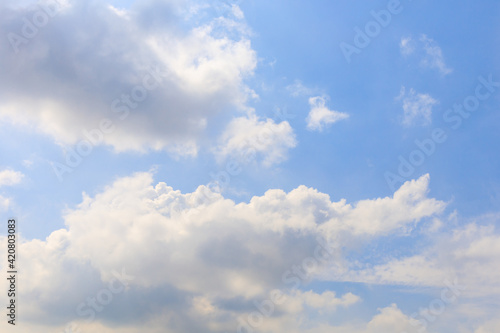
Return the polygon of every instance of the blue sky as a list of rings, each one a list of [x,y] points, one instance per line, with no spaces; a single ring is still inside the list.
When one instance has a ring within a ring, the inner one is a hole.
[[[0,7],[1,62],[0,101],[0,215],[19,218],[24,266],[30,274],[24,296],[26,329],[42,332],[62,331],[72,323],[81,329],[108,332],[140,332],[146,322],[151,332],[218,332],[243,331],[241,317],[255,332],[411,332],[426,324],[429,332],[490,332],[497,328],[498,294],[499,233],[496,227],[500,202],[499,114],[500,86],[498,1],[372,1],[218,1],[172,0],[114,1],[46,0],[3,3]],[[313,255],[316,236],[337,245],[336,259],[310,272],[309,282],[288,290],[281,276],[288,268]],[[96,294],[123,268],[136,278],[90,321],[76,309],[88,296]],[[248,319],[273,288],[286,290],[289,299],[259,325],[250,325]],[[452,303],[441,299],[447,280],[466,286]],[[39,282],[59,272],[67,284],[62,289]],[[436,304],[445,304],[446,310],[431,320],[421,313]],[[134,302],[151,304],[151,308],[134,313]],[[208,275],[214,278],[204,284],[195,277]],[[33,264],[54,258],[48,268]],[[46,298],[52,292],[63,293],[68,297]],[[61,311],[47,313],[49,305]],[[76,288],[86,275],[84,287]]]

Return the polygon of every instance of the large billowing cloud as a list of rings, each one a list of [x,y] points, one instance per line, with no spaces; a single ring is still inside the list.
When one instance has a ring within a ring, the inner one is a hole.
[[[81,203],[64,214],[66,228],[55,231],[45,240],[24,241],[20,248],[22,273],[22,293],[19,297],[26,326],[40,332],[51,332],[73,326],[83,331],[121,332],[154,332],[215,332],[278,331],[325,333],[415,332],[421,327],[395,304],[386,304],[367,318],[331,321],[338,311],[348,311],[364,302],[362,296],[354,292],[313,291],[307,286],[311,279],[440,288],[446,285],[446,280],[459,286],[460,303],[450,305],[442,320],[455,320],[475,309],[468,317],[483,325],[474,326],[480,333],[491,326],[489,311],[473,301],[500,293],[495,286],[498,279],[498,237],[493,228],[474,224],[455,228],[454,233],[439,232],[440,217],[446,203],[428,197],[429,175],[407,182],[390,197],[364,200],[349,205],[345,200],[332,201],[328,195],[303,185],[287,193],[281,190],[270,190],[246,203],[236,203],[202,186],[192,193],[183,194],[162,182],[154,184],[152,173],[138,173],[118,180],[92,198],[85,194]],[[369,244],[388,237],[405,238],[417,227],[420,221],[426,221],[424,231],[437,233],[432,245],[410,256],[386,256],[380,263],[364,262],[363,255],[356,257],[361,244]],[[0,246],[4,248],[6,239],[2,236]]]
[[[84,131],[99,128],[103,119],[110,119],[114,127],[105,134],[103,141],[118,151],[126,150],[163,149],[194,156],[198,148],[198,140],[214,115],[220,112],[243,109],[249,90],[242,81],[252,73],[256,65],[256,55],[248,38],[248,32],[236,5],[227,15],[203,20],[204,16],[196,16],[197,8],[193,2],[178,0],[140,1],[130,9],[117,9],[101,1],[65,0],[45,0],[38,3],[5,1],[0,6],[0,35],[9,37],[1,39],[0,58],[3,68],[0,80],[0,117],[13,123],[29,126],[49,135],[60,144],[73,144],[86,137]]]
[[[273,289],[282,291],[286,298],[261,325],[275,331],[280,327],[293,327],[299,318],[309,318],[306,313],[317,313],[321,322],[307,321],[308,332],[325,332],[336,327],[328,323],[328,314],[340,307],[349,307],[360,302],[359,296],[351,293],[336,294],[332,292],[319,293],[308,291],[306,281],[314,277],[321,264],[348,268],[344,255],[360,237],[367,240],[408,229],[422,219],[438,214],[444,208],[444,203],[427,197],[428,176],[406,183],[391,197],[360,201],[352,205],[344,201],[332,202],[328,195],[302,185],[288,193],[281,190],[269,190],[263,196],[251,198],[250,202],[237,204],[201,186],[195,192],[184,194],[161,182],[153,186],[152,173],[140,173],[118,180],[94,197],[85,195],[81,204],[65,213],[66,228],[54,232],[44,241],[36,240],[26,241],[21,245],[23,271],[22,296],[24,321],[38,322],[53,328],[72,321],[83,327],[98,327],[101,332],[138,332],[141,325],[147,325],[149,332],[163,331],[174,332],[218,332],[235,331],[240,320],[256,310],[255,302],[264,302]],[[332,255],[327,263],[317,262],[312,267],[310,258],[315,256],[322,238],[331,245]],[[404,319],[404,314],[389,305],[378,316],[393,314]],[[374,319],[359,332],[375,332],[368,328],[386,321]],[[91,305],[92,298],[99,300],[94,310]],[[84,323],[84,319],[92,319],[91,323]]]

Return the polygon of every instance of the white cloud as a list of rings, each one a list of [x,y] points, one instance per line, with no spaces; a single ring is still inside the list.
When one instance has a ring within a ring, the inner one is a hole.
[[[238,5],[234,4],[232,4],[231,7],[232,14],[238,19],[242,20],[243,18],[244,20],[244,14],[240,7]]]
[[[400,51],[402,55],[407,56],[414,54],[421,59],[420,64],[423,68],[437,69],[441,75],[447,75],[453,72],[453,69],[449,68],[445,63],[443,53],[441,48],[436,41],[422,34],[418,40],[414,40],[411,36],[401,38],[400,45]]]
[[[421,292],[425,290],[439,302],[442,298],[442,290],[450,290],[456,298],[446,305],[446,311],[438,316],[438,320],[430,322],[433,332],[473,332],[477,333],[492,332],[498,323],[496,319],[500,304],[498,300],[500,295],[500,287],[498,282],[500,278],[500,235],[493,225],[481,226],[474,223],[450,230],[446,230],[436,236],[429,238],[430,244],[423,248],[417,249],[416,254],[397,258],[388,258],[386,263],[374,265],[367,262],[353,262],[341,272],[334,269],[324,276],[325,280],[357,282],[361,283],[410,286],[416,287],[416,291]],[[415,310],[430,306],[431,303],[415,306]],[[449,323],[462,323],[454,328],[449,327]]]
[[[311,109],[306,119],[307,123],[307,128],[312,131],[322,131],[327,128],[332,124],[338,121],[349,118],[348,114],[336,111],[330,110],[325,106],[326,102],[324,97],[319,96],[309,98],[309,102]]]
[[[12,186],[20,183],[25,177],[23,173],[13,170],[7,169],[0,172],[0,188],[6,186]],[[11,198],[0,195],[0,211],[7,211],[12,204],[12,200]]]
[[[415,51],[415,47],[413,39],[410,37],[403,37],[400,42],[400,50],[403,55],[409,55],[411,54]]]
[[[444,61],[444,57],[443,56],[442,51],[437,42],[432,39],[427,37],[426,35],[421,35],[420,41],[424,44],[423,47],[426,53],[426,57],[422,60],[422,64],[424,67],[428,67],[433,69],[437,69],[442,75],[446,75],[451,73],[454,71],[446,65]]]
[[[397,254],[384,258],[382,263],[374,264],[366,260],[353,260],[342,267],[332,267],[322,274],[325,281],[345,281],[362,283],[407,286],[415,287],[410,292],[428,293],[435,297],[435,301],[415,307],[415,311],[422,308],[443,300],[443,290],[449,290],[456,298],[446,302],[446,311],[438,316],[438,320],[429,322],[434,332],[491,332],[497,323],[495,319],[500,308],[500,286],[498,282],[500,278],[500,235],[495,225],[498,220],[498,214],[494,220],[483,225],[479,225],[475,222],[460,226],[443,230],[439,233],[426,236],[426,246],[414,247],[411,254],[402,256]],[[452,329],[448,325],[452,322],[462,324]]]
[[[415,333],[419,332],[410,324],[410,318],[404,314],[394,303],[393,305],[378,309],[378,313],[374,314],[368,321],[358,320],[354,322],[339,324],[335,324],[325,316],[316,316],[315,320],[309,319],[305,314],[284,316],[278,319],[267,320],[265,326],[262,331],[276,332],[309,333],[377,333],[384,332],[399,333],[403,332],[410,333]]]
[[[324,311],[335,311],[337,307],[341,306],[346,307],[350,306],[360,301],[360,297],[350,293],[346,293],[340,298],[336,297],[335,293],[331,291],[326,291],[321,294],[316,293],[312,291],[305,292],[296,290],[294,290],[285,305],[289,306],[295,302],[297,303],[291,312],[302,312],[304,307],[309,307]]]
[[[434,237],[432,244],[415,255],[399,258],[388,258],[387,262],[375,266],[357,267],[349,271],[339,272],[330,272],[331,276],[336,279],[369,283],[392,284],[418,286],[429,286],[438,288],[446,285],[446,281],[453,282],[456,278],[459,285],[467,288],[461,291],[464,297],[468,298],[497,297],[500,293],[500,287],[498,283],[500,279],[500,236],[493,225],[479,226],[473,223],[455,229],[443,231],[438,237]]]
[[[293,130],[287,120],[277,123],[273,120],[268,118],[261,120],[251,111],[247,116],[235,118],[231,121],[219,139],[219,143],[215,151],[216,156],[221,160],[231,157],[245,163],[250,163],[259,158],[264,166],[270,166],[286,160],[289,149],[294,148],[297,144]]]
[[[402,101],[402,105],[404,113],[402,120],[402,125],[409,126],[417,124],[426,125],[430,125],[432,122],[432,110],[434,106],[439,102],[433,98],[428,94],[424,94],[418,93],[413,89],[411,89],[407,92],[405,87],[401,87],[400,95],[395,100]]]
[[[4,171],[0,171],[0,187],[5,186],[10,186],[15,185],[21,182],[24,177],[24,174],[20,172],[12,170],[2,170]]]
[[[0,211],[6,211],[9,207],[11,203],[11,200],[8,198],[4,197],[0,195]]]
[[[411,326],[410,322],[410,318],[402,313],[400,309],[394,304],[390,306],[385,308],[379,309],[380,313],[377,315],[368,323],[366,333],[393,332],[398,333],[401,332],[417,332],[416,328]]]
[[[234,330],[238,318],[255,310],[254,302],[267,298],[270,290],[282,285],[283,273],[312,255],[317,244],[316,237],[326,237],[342,248],[350,248],[356,237],[373,238],[403,229],[439,212],[444,204],[426,197],[428,177],[407,183],[390,198],[366,200],[351,206],[344,201],[332,202],[328,195],[302,185],[286,194],[283,190],[271,190],[247,203],[236,204],[202,186],[192,193],[183,194],[163,183],[152,186],[152,173],[140,173],[118,180],[94,197],[84,196],[82,203],[64,215],[67,228],[55,231],[45,240],[23,241],[19,248],[23,255],[23,309],[25,322],[38,322],[42,325],[61,325],[72,320],[83,320],[74,313],[77,306],[98,292],[113,279],[113,271],[124,271],[133,277],[126,292],[107,306],[109,311],[98,312],[94,326],[105,325],[108,329],[102,331],[138,332],[134,325],[147,325],[152,333],[166,328],[173,332],[225,331]],[[310,311],[325,315],[324,324],[310,321],[311,332],[328,332],[328,313],[339,307],[351,306],[359,301],[359,296],[348,293],[338,297],[332,292],[319,293],[296,291],[288,294],[290,301],[266,321],[265,327],[294,327],[291,332],[297,332],[297,320]],[[5,237],[0,237],[0,246],[5,247]],[[119,311],[120,319],[113,315]]]
[[[257,62],[243,23],[226,18],[216,19],[204,25],[187,28],[182,13],[188,3],[183,1],[154,1],[142,2],[127,10],[118,10],[102,2],[76,0],[71,2],[25,44],[18,45],[19,51],[16,55],[7,38],[2,41],[0,60],[6,69],[0,79],[3,95],[0,105],[0,116],[14,123],[30,126],[52,137],[60,144],[74,144],[85,137],[83,130],[97,129],[102,118],[110,118],[116,126],[114,131],[105,135],[103,142],[118,151],[156,149],[169,151],[187,143],[191,147],[197,144],[211,117],[225,110],[243,108],[249,91],[242,80],[252,75]],[[9,7],[9,3],[0,5],[0,34],[5,35],[12,32],[21,34],[22,17],[31,17],[38,7]],[[187,154],[191,155],[197,150],[190,148]],[[90,28],[87,22],[93,22]]]
[[[473,223],[457,229],[451,234],[444,229],[433,245],[416,254],[401,258],[386,258],[387,262],[374,265],[350,256],[360,240],[364,243],[389,235],[405,235],[420,221],[428,218],[428,223],[443,211],[445,203],[428,197],[429,176],[405,183],[392,197],[364,200],[349,205],[344,199],[333,203],[328,195],[302,185],[287,193],[281,190],[269,190],[262,196],[252,198],[250,202],[237,204],[201,186],[195,192],[183,194],[163,183],[152,185],[152,173],[139,173],[118,180],[94,197],[84,196],[81,204],[64,215],[66,228],[54,232],[45,240],[23,241],[20,250],[24,253],[23,310],[27,325],[37,323],[35,331],[48,332],[72,320],[79,321],[81,329],[96,328],[103,332],[139,332],[146,323],[149,332],[159,332],[167,327],[171,332],[223,332],[235,330],[239,318],[245,318],[256,309],[255,302],[263,302],[274,288],[284,288],[286,299],[270,317],[265,319],[260,329],[269,331],[362,333],[416,331],[405,314],[395,305],[386,306],[371,318],[334,324],[328,319],[338,310],[352,307],[362,302],[361,297],[347,291],[340,295],[328,290],[321,292],[292,289],[282,281],[283,273],[314,254],[317,236],[325,237],[342,250],[324,273],[318,272],[317,277],[328,280],[383,284],[442,287],[444,279],[459,277],[459,283],[468,287],[465,299],[499,295],[498,281],[500,276],[500,238],[491,226],[481,227]],[[107,306],[109,311],[98,312],[95,322],[84,324],[75,312],[77,306],[97,293],[113,279],[112,272],[123,270],[132,277],[128,289]],[[488,321],[487,310],[479,306],[472,317],[476,323]],[[449,308],[445,318],[458,318],[462,310]],[[477,328],[478,333],[488,329],[489,323]],[[5,246],[5,237],[0,237],[0,248]],[[141,308],[146,301],[151,307]]]

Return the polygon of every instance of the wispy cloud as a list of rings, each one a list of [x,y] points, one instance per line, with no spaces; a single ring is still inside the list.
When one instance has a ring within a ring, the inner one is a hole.
[[[291,96],[296,97],[309,95],[313,94],[314,90],[306,86],[299,80],[295,80],[294,83],[287,86],[286,89],[290,94]]]
[[[400,51],[402,55],[407,56],[414,54],[421,59],[419,64],[424,68],[434,69],[443,75],[447,75],[453,72],[453,70],[447,66],[444,60],[443,51],[436,41],[423,34],[416,41],[412,36],[403,37],[400,42]]]
[[[402,54],[405,55],[409,55],[411,54],[415,51],[415,47],[413,39],[410,37],[405,37],[401,39],[400,44],[400,49]]]
[[[430,96],[431,95],[418,93],[413,89],[407,91],[405,87],[401,87],[400,95],[396,99],[397,101],[401,101],[404,114],[402,118],[402,124],[406,126],[417,125],[415,124],[426,125],[430,125],[432,122],[432,110],[434,106],[439,102]]]
[[[424,67],[428,67],[433,69],[437,69],[441,74],[446,75],[452,73],[453,70],[445,64],[442,50],[438,44],[433,39],[429,38],[425,35],[421,35],[420,41],[425,45],[423,46],[427,56],[422,60],[422,64]]]

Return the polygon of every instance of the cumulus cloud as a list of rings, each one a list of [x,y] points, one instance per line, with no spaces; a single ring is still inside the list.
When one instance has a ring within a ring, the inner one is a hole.
[[[417,124],[424,125],[430,125],[432,122],[432,110],[434,106],[439,102],[428,94],[417,93],[413,88],[407,91],[405,87],[401,87],[400,95],[396,99],[397,101],[401,101],[404,113],[402,119],[402,125],[409,126]]]
[[[219,160],[223,160],[229,158],[234,158],[239,161],[246,163],[252,162],[257,160],[262,161],[263,166],[270,166],[286,160],[288,151],[297,145],[295,134],[288,121],[284,121],[277,123],[271,118],[260,119],[251,111],[247,116],[239,117],[233,119],[221,135],[219,139],[219,143],[215,150],[216,155]]]
[[[252,74],[256,64],[256,55],[246,34],[245,23],[228,18],[214,19],[200,25],[184,21],[184,15],[189,5],[188,1],[160,0],[137,3],[129,9],[117,9],[100,1],[66,1],[48,21],[39,28],[25,22],[43,11],[40,6],[15,4],[12,0],[0,4],[0,34],[11,37],[1,40],[0,59],[5,69],[0,80],[1,93],[0,116],[15,124],[33,127],[50,136],[59,144],[73,144],[86,137],[84,131],[98,128],[102,119],[109,118],[116,125],[113,131],[105,135],[103,142],[118,151],[154,149],[184,151],[183,146],[188,146],[186,154],[195,155],[199,138],[213,115],[224,111],[243,107],[249,90],[242,81]],[[233,14],[240,19],[242,14],[233,6]]]
[[[21,182],[24,177],[24,174],[20,172],[12,170],[2,170],[4,171],[0,171],[0,187],[5,186],[10,186],[15,185]]]
[[[390,306],[385,308],[379,309],[380,313],[375,316],[368,324],[365,332],[369,333],[388,332],[417,332],[417,329],[411,325],[409,317],[402,313],[402,312],[396,305],[395,303]]]
[[[255,303],[268,298],[271,289],[282,289],[288,300],[267,319],[264,327],[292,327],[310,311],[324,313],[324,322],[309,321],[311,332],[324,332],[334,328],[328,322],[328,313],[340,307],[349,307],[360,301],[359,296],[349,293],[338,296],[332,292],[300,291],[285,281],[282,275],[314,254],[319,238],[325,239],[341,251],[346,251],[357,237],[370,239],[403,229],[440,212],[444,203],[426,197],[428,177],[407,183],[391,197],[363,201],[350,205],[343,200],[333,203],[328,195],[303,185],[287,193],[281,190],[269,190],[262,196],[253,198],[247,203],[235,203],[201,185],[195,192],[184,194],[162,182],[154,185],[152,173],[139,173],[118,180],[92,198],[86,195],[78,206],[64,214],[66,228],[55,231],[46,239],[25,241],[19,246],[23,256],[23,310],[25,321],[54,328],[74,320],[84,327],[103,327],[102,332],[138,332],[145,322],[150,332],[165,330],[172,332],[233,331],[239,320],[255,310]],[[92,308],[85,303],[114,281],[118,271],[130,276],[127,287],[100,311],[94,311],[95,319],[90,323],[83,323]],[[1,237],[0,246],[4,247],[6,239]],[[292,332],[298,332],[296,325]]]
[[[348,307],[360,301],[360,297],[351,293],[346,293],[339,299],[333,291],[326,291],[320,294],[310,291],[305,291],[296,290],[291,293],[286,302],[284,308],[288,308],[289,313],[299,313],[303,312],[305,306],[314,309],[326,312],[335,311],[337,307],[341,306],[344,307]]]
[[[327,128],[336,122],[348,118],[349,116],[348,114],[336,111],[330,110],[325,106],[326,102],[325,98],[320,96],[319,96],[309,98],[309,103],[311,108],[309,113],[306,119],[307,125],[307,129],[320,132]]]

